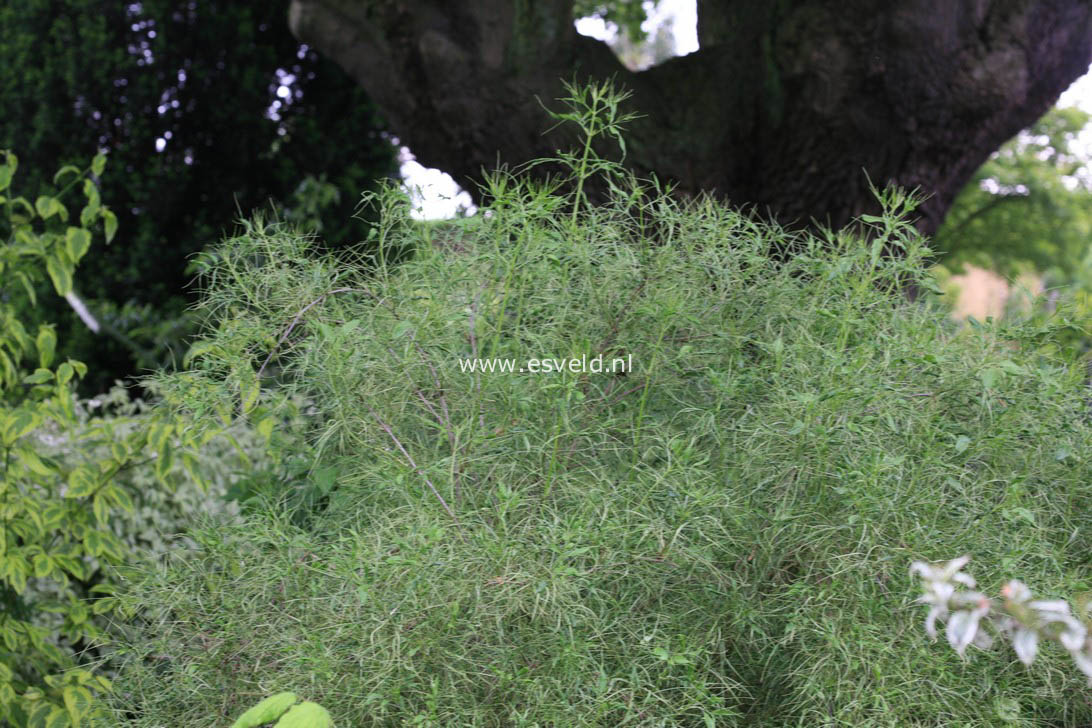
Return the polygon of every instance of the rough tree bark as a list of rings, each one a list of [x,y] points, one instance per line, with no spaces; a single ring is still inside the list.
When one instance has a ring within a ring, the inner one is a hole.
[[[710,190],[740,205],[747,202],[787,223],[817,221],[839,227],[875,206],[865,173],[876,183],[894,182],[932,195],[919,210],[922,232],[934,233],[955,195],[993,150],[1047,111],[1067,85],[1085,72],[1092,61],[1092,1],[1072,0],[698,0],[700,51],[639,73],[627,72],[604,44],[575,33],[570,0],[292,0],[289,22],[296,35],[342,65],[366,90],[384,112],[393,132],[413,149],[422,164],[443,168],[471,190],[482,169],[553,154],[560,140],[541,134],[552,124],[540,105],[562,96],[561,79],[614,76],[633,93],[631,108],[647,116],[630,127],[627,164],[677,181],[682,191]]]

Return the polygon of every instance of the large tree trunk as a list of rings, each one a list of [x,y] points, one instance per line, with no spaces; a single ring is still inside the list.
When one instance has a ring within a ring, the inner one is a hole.
[[[629,166],[677,181],[681,191],[711,190],[737,204],[752,204],[786,223],[818,222],[838,227],[876,206],[867,185],[891,182],[932,195],[919,210],[922,232],[934,233],[954,196],[992,151],[1047,111],[1061,92],[1092,63],[1092,1],[1070,0],[699,0],[699,51],[636,74],[624,69],[605,45],[574,32],[571,0],[292,0],[289,23],[297,36],[346,68],[384,112],[393,132],[413,149],[422,164],[443,168],[471,190],[483,169],[555,154],[560,139],[542,134],[552,124],[539,102],[557,106],[562,79],[614,76],[634,93],[630,105],[646,117],[632,124],[627,140]]]

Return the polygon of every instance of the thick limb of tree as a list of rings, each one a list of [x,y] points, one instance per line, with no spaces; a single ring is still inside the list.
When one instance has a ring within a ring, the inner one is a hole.
[[[867,184],[895,183],[932,196],[919,210],[922,232],[934,233],[955,195],[993,150],[1047,111],[1062,91],[1092,63],[1092,4],[1086,0],[752,0],[699,0],[699,51],[639,73],[627,72],[601,42],[577,35],[572,25],[572,0],[292,0],[289,23],[297,36],[346,68],[383,110],[393,132],[413,149],[421,163],[447,170],[471,190],[482,169],[552,155],[563,141],[541,133],[552,125],[538,99],[548,104],[561,95],[561,79],[614,77],[632,92],[631,107],[646,116],[630,126],[627,165],[677,181],[682,192],[713,191],[735,203],[753,205],[786,223],[817,221],[839,227],[876,206]]]

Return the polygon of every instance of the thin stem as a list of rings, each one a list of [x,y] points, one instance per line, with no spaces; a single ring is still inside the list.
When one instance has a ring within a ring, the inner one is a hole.
[[[323,294],[300,310],[277,342],[271,350],[257,372],[259,378],[278,349],[284,342],[301,319],[304,314],[311,308],[317,304],[325,300],[328,296],[339,293],[358,290],[348,287],[331,290]],[[359,291],[366,293],[368,291]]]

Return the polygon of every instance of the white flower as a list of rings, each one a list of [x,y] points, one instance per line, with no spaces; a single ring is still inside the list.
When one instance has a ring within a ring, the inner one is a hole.
[[[975,641],[978,634],[980,620],[990,612],[990,601],[983,596],[974,609],[954,612],[948,621],[946,633],[949,642],[962,658],[968,645]]]
[[[910,574],[919,573],[926,582],[946,582],[955,581],[966,585],[971,588],[975,588],[975,581],[971,576],[961,573],[961,569],[971,560],[967,555],[951,560],[944,564],[932,564],[920,561],[912,562],[910,569]]]

